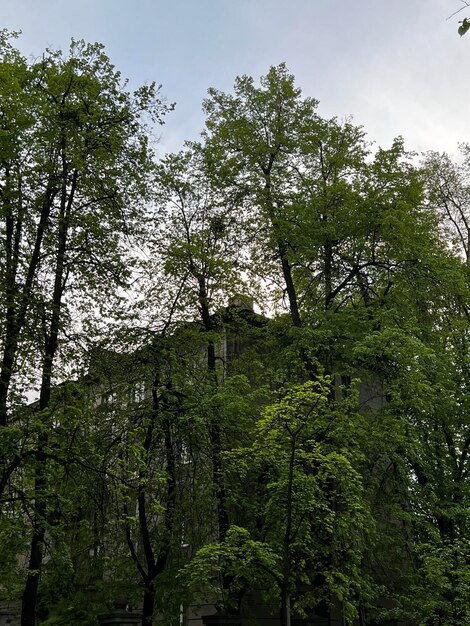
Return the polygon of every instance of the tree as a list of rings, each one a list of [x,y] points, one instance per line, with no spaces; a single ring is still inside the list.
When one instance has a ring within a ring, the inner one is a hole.
[[[257,424],[252,446],[228,452],[231,470],[240,476],[236,498],[244,511],[243,527],[233,525],[221,542],[202,548],[184,572],[190,584],[199,591],[202,581],[218,572],[229,574],[235,587],[242,591],[249,585],[268,589],[279,605],[281,626],[291,626],[291,599],[296,614],[304,614],[323,603],[329,606],[339,601],[343,618],[349,624],[357,617],[359,606],[371,598],[372,586],[360,567],[372,522],[363,490],[359,469],[362,457],[358,444],[364,435],[365,422],[354,410],[355,400],[350,398],[332,407],[328,379],[291,386],[276,402],[265,407]]]
[[[343,618],[351,622],[357,615],[358,608],[370,591],[367,580],[360,568],[364,546],[370,523],[361,483],[358,460],[361,455],[358,445],[364,425],[360,416],[351,412],[354,402],[348,401],[337,407],[331,406],[329,382],[321,380],[290,388],[280,401],[266,409],[260,422],[252,453],[267,479],[266,485],[268,496],[261,514],[264,519],[264,527],[260,532],[282,563],[277,581],[279,588],[282,626],[290,626],[290,596],[294,597],[296,610],[304,611],[324,601],[329,604],[335,596],[341,602]],[[301,584],[304,591],[300,593],[295,588]]]
[[[142,603],[142,626],[151,625],[156,608],[169,621],[171,613],[170,607],[162,604],[168,585],[164,583],[169,566],[180,558],[187,499],[182,495],[188,488],[182,450],[186,443],[181,410],[181,393],[172,377],[172,371],[177,365],[177,355],[167,337],[154,335],[152,342],[144,348],[125,353],[109,352],[106,358],[102,355],[96,359],[93,369],[93,385],[101,399],[96,415],[100,435],[95,446],[104,472],[102,479],[107,504],[105,513],[106,529],[100,533],[101,552],[115,578],[115,584],[120,584],[127,598]],[[135,568],[129,567],[129,560]],[[129,368],[134,372],[129,376]]]
[[[217,305],[222,303],[221,296],[226,299],[235,285],[239,284],[237,262],[239,250],[234,231],[233,205],[224,203],[212,187],[204,171],[199,147],[185,153],[167,157],[160,166],[161,200],[169,210],[164,247],[166,257],[164,261],[167,275],[183,284],[179,305],[186,303],[189,310],[196,312],[205,338],[207,377],[205,384],[209,394],[215,391],[224,376],[223,365],[218,365],[217,350]],[[223,539],[229,525],[225,488],[225,482],[221,456],[223,449],[222,435],[217,414],[209,417],[208,425],[211,447],[214,486],[217,505],[219,536]]]
[[[438,213],[440,221],[444,230],[444,234],[449,241],[463,257],[468,265],[470,264],[470,147],[467,143],[460,146],[463,160],[460,165],[452,162],[448,155],[444,153],[430,152],[426,155],[423,166],[426,170],[426,177],[429,200],[432,206]]]
[[[236,197],[245,210],[244,222],[250,231],[250,272],[280,286],[288,301],[290,324],[280,325],[284,345],[300,357],[304,374],[290,372],[290,383],[310,378],[314,382],[321,371],[345,377],[360,374],[381,399],[388,397],[387,370],[364,358],[363,347],[378,340],[387,355],[387,342],[410,335],[418,340],[409,344],[410,354],[421,345],[434,349],[433,336],[449,296],[444,276],[451,277],[456,290],[463,277],[443,242],[434,210],[426,200],[426,173],[413,165],[401,138],[396,139],[390,149],[378,149],[371,159],[362,129],[332,120],[322,120],[316,113],[316,102],[302,97],[284,66],[272,68],[257,87],[249,76],[236,79],[234,96],[210,90],[205,106],[207,117],[205,159],[214,184],[229,197]],[[371,466],[378,473],[395,462],[414,466],[403,449],[402,430],[411,418],[407,408],[396,412],[384,410],[368,417],[372,431],[387,423],[393,434],[385,450],[364,444],[369,464],[362,468],[365,484],[382,488],[369,473]],[[394,497],[408,499],[402,483]],[[462,293],[457,298],[461,303],[467,299]]]
[[[410,275],[413,284],[408,287],[403,282],[401,290],[406,299],[406,317],[399,312],[404,303],[397,301],[395,311],[396,323],[366,337],[355,348],[362,365],[380,377],[387,400],[382,412],[392,420],[394,445],[388,448],[388,466],[381,479],[381,488],[395,519],[395,529],[382,526],[384,537],[391,536],[399,548],[389,559],[402,564],[401,576],[393,580],[388,566],[388,593],[398,601],[394,613],[422,624],[465,624],[469,617],[464,599],[468,591],[468,559],[464,556],[468,539],[468,508],[465,504],[467,485],[469,439],[467,435],[466,416],[468,397],[468,285],[466,279],[467,269],[460,256],[452,258],[445,250],[443,243],[440,253],[422,259],[423,265],[428,264],[428,277],[425,284]],[[452,568],[445,561],[453,554]]]
[[[160,164],[157,180],[160,186],[159,200],[165,214],[158,240],[164,242],[159,247],[166,277],[180,285],[178,308],[190,314],[195,333],[191,341],[199,348],[201,355],[198,360],[200,393],[198,399],[199,409],[193,408],[192,413],[205,427],[209,452],[213,502],[216,512],[216,535],[223,541],[230,525],[230,514],[227,491],[227,478],[224,466],[224,451],[236,444],[236,440],[227,438],[225,431],[233,428],[225,419],[228,411],[221,401],[226,385],[227,365],[223,348],[224,321],[221,317],[222,305],[240,290],[242,250],[237,234],[241,232],[235,216],[236,206],[233,199],[222,197],[211,183],[200,146],[192,145],[186,152],[167,156]],[[225,579],[222,584],[228,589],[232,581]],[[235,419],[243,418],[238,414]]]
[[[299,149],[303,135],[317,128],[315,110],[317,103],[314,99],[301,100],[300,93],[285,66],[273,67],[261,81],[261,88],[255,87],[253,78],[246,76],[236,79],[234,96],[211,89],[203,107],[207,116],[206,162],[221,186],[234,185],[240,195],[249,203],[252,214],[247,214],[246,225],[256,225],[256,235],[263,234],[263,247],[257,250],[262,262],[267,262],[270,254],[276,259],[276,271],[281,271],[288,300],[292,323],[296,328],[302,325],[297,291],[294,283],[289,236],[289,223],[284,219],[283,214],[295,188],[293,178],[298,161]]]
[[[2,81],[3,133],[13,137],[2,155],[2,240],[5,252],[2,269],[1,298],[6,305],[2,323],[2,355],[0,397],[0,419],[5,439],[9,442],[4,456],[3,485],[9,484],[14,491],[13,475],[26,453],[33,460],[31,481],[34,505],[30,559],[23,599],[22,626],[34,624],[38,582],[42,563],[47,513],[47,452],[52,424],[50,412],[51,390],[64,330],[72,331],[72,319],[77,316],[79,307],[110,298],[116,287],[124,285],[131,270],[125,255],[126,241],[136,229],[144,202],[152,155],[144,124],[159,122],[166,108],[159,99],[155,85],[146,86],[131,94],[122,86],[120,76],[110,63],[101,46],[72,41],[68,58],[49,50],[40,61],[29,64],[4,41],[2,71],[9,75]],[[29,441],[8,436],[10,421],[8,407],[12,382],[21,379],[35,382],[40,394],[35,419],[37,436],[32,432]]]
[[[316,113],[317,101],[303,97],[285,66],[271,67],[258,88],[251,77],[236,78],[233,96],[211,90],[204,106],[207,114],[205,156],[212,179],[222,194],[235,198],[244,211],[244,224],[250,257],[250,272],[265,284],[280,286],[280,299],[287,298],[292,328],[290,335],[301,356],[306,375],[313,379],[321,368],[332,374],[335,368],[333,341],[315,347],[313,334],[324,337],[338,325],[337,313],[342,310],[372,308],[390,290],[394,275],[406,270],[417,258],[410,242],[396,238],[396,225],[407,220],[424,242],[429,232],[429,223],[421,209],[422,183],[399,137],[389,150],[379,149],[371,162],[363,130],[347,121],[341,125],[336,119],[324,120]]]
[[[118,362],[109,368],[110,394],[117,397],[109,408],[120,427],[108,462],[118,464],[120,479],[107,481],[106,487],[117,506],[111,511],[120,560],[128,553],[136,571],[130,580],[138,580],[144,591],[142,624],[150,624],[156,612],[167,620],[180,618],[171,615],[172,572],[183,555],[182,543],[199,544],[215,531],[223,537],[228,527],[228,510],[222,454],[225,445],[224,410],[219,397],[226,373],[219,354],[223,321],[217,311],[227,297],[231,282],[236,283],[236,243],[231,234],[231,207],[224,206],[207,181],[198,147],[194,146],[183,153],[167,156],[155,168],[155,214],[145,244],[146,258],[140,261],[144,277],[139,284],[144,295],[138,305],[137,327],[134,333],[135,346],[132,351],[128,327],[125,342],[118,348],[128,354],[112,357]],[[139,403],[130,401],[133,384],[147,390]],[[205,502],[207,520],[202,522],[195,501]],[[130,361],[134,363],[134,381],[126,381],[126,368]]]

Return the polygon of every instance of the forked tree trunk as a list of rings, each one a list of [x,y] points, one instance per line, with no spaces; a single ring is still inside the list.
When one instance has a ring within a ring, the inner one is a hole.
[[[65,287],[64,280],[66,251],[71,211],[78,178],[77,169],[73,173],[70,192],[67,187],[68,179],[68,171],[64,156],[63,161],[63,183],[58,224],[57,250],[52,299],[52,309],[50,323],[45,339],[45,347],[39,405],[39,413],[45,411],[50,406],[52,377],[54,361],[58,346],[58,341],[61,319],[62,299]],[[47,500],[46,488],[47,484],[47,458],[45,454],[45,449],[48,443],[47,423],[44,430],[38,437],[34,485],[35,508],[33,516],[33,533],[31,543],[30,558],[22,601],[21,626],[35,626],[36,621],[35,617],[38,597],[38,587],[43,563],[44,551],[44,542],[46,530]],[[62,150],[65,155],[65,143]]]

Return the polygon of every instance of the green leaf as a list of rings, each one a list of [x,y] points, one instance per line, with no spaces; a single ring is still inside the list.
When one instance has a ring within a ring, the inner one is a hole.
[[[467,18],[466,18],[459,24],[461,24],[458,29],[458,32],[460,36],[461,36],[465,35],[470,28],[470,20]]]

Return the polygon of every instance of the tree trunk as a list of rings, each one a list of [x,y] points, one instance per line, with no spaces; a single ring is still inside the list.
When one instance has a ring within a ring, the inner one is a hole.
[[[31,552],[28,567],[30,571],[27,578],[24,592],[22,597],[21,626],[34,626],[36,623],[36,615],[37,593],[43,557],[43,544],[45,533],[43,524],[33,534],[31,545]],[[43,513],[45,513],[44,507],[41,507]]]
[[[227,502],[222,460],[223,445],[222,444],[220,426],[217,419],[212,418],[209,427],[209,433],[211,441],[212,451],[212,473],[215,492],[218,520],[219,539],[224,540],[229,526],[229,520],[227,508]],[[210,313],[208,301],[206,284],[204,278],[200,276],[198,279],[199,285],[199,301],[202,320],[205,332],[209,334],[214,331],[214,324]],[[209,377],[215,386],[218,384],[216,365],[216,357],[214,339],[210,336],[208,341],[207,350],[207,365]]]
[[[153,622],[153,616],[155,605],[155,590],[146,588],[144,592],[143,604],[142,611],[142,626],[152,626]]]
[[[327,241],[323,246],[324,262],[324,283],[325,295],[324,293],[325,311],[326,311],[330,308],[333,298],[332,278],[333,270],[333,248],[331,242]]]
[[[0,371],[0,426],[7,426],[7,402],[14,364],[17,353],[20,334],[23,328],[30,301],[33,282],[38,270],[44,235],[49,218],[55,195],[50,182],[44,196],[39,223],[37,227],[35,241],[23,287],[18,297],[17,277],[19,248],[22,226],[22,216],[18,216],[15,227],[11,215],[6,230],[6,239],[5,244],[7,252],[6,277],[5,275],[7,302],[5,336],[5,340]]]
[[[58,223],[57,250],[52,301],[52,309],[49,329],[45,331],[45,346],[39,406],[40,414],[50,406],[52,376],[54,361],[57,349],[61,318],[62,297],[65,287],[64,283],[65,259],[71,210],[78,178],[78,173],[76,169],[72,177],[70,193],[67,188],[68,174],[67,164],[63,155],[63,183]],[[44,452],[48,442],[48,435],[47,430],[38,437],[34,486],[35,502],[35,511],[33,517],[33,533],[31,543],[31,554],[24,591],[22,597],[22,603],[21,626],[35,626],[35,618],[38,586],[43,562],[43,547],[45,535],[45,523],[47,511],[47,498],[46,493],[47,476],[47,458]],[[63,154],[65,154],[65,145],[63,145]]]
[[[280,622],[280,626],[291,626],[291,620],[290,599],[290,595],[288,589],[283,587],[281,590],[281,599]]]
[[[139,527],[143,553],[146,568],[139,562],[136,549],[128,532],[127,539],[131,554],[145,585],[143,601],[142,626],[150,626],[155,608],[155,585],[159,576],[164,572],[168,560],[171,541],[174,531],[174,523],[176,504],[176,459],[174,454],[170,423],[163,407],[163,417],[160,393],[160,365],[157,359],[155,364],[152,394],[152,413],[147,427],[143,444],[145,456],[145,463],[143,468],[139,473],[139,485],[137,498]],[[155,426],[161,420],[163,429],[167,476],[167,487],[165,521],[166,540],[156,555],[152,543],[146,499],[147,493],[148,463],[149,463],[154,436]]]
[[[266,208],[274,235],[274,239],[276,243],[278,257],[280,262],[289,304],[289,310],[293,326],[297,328],[302,328],[302,321],[299,306],[297,293],[292,270],[292,265],[289,259],[288,252],[288,242],[285,236],[280,229],[276,212],[271,193],[271,182],[270,169],[266,169],[264,173],[265,180]],[[310,380],[314,380],[318,370],[309,355],[303,346],[300,347],[300,357],[307,375]]]
[[[290,311],[292,322],[295,327],[301,327],[302,324],[298,304],[298,300],[292,273],[292,268],[287,256],[287,246],[282,241],[278,241],[278,248],[284,280],[288,297]]]

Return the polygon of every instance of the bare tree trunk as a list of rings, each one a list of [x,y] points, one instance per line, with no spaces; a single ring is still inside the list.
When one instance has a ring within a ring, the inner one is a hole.
[[[37,226],[35,241],[22,290],[18,296],[17,276],[19,259],[19,247],[22,234],[22,214],[17,215],[16,224],[12,214],[7,219],[5,241],[5,247],[7,252],[6,273],[5,279],[6,283],[7,308],[6,313],[5,340],[0,370],[0,426],[6,426],[8,421],[7,410],[7,402],[20,336],[30,304],[32,285],[38,269],[45,231],[50,214],[55,195],[55,191],[49,182],[44,198],[39,222]]]
[[[280,622],[280,626],[291,626],[291,617],[290,596],[289,591],[287,587],[281,589],[281,601]]]
[[[142,611],[142,626],[151,626],[153,623],[153,616],[155,605],[155,592],[153,588],[149,589],[146,588],[144,592],[143,604]]]
[[[63,156],[63,182],[58,227],[57,251],[52,302],[52,311],[49,329],[44,324],[45,340],[45,347],[39,406],[40,414],[50,406],[52,377],[54,361],[57,350],[61,318],[62,298],[65,287],[64,281],[66,248],[69,228],[71,210],[78,178],[77,169],[73,173],[70,191],[68,191],[68,170],[67,165]],[[34,481],[35,509],[33,517],[33,533],[31,543],[30,559],[25,586],[22,598],[21,626],[35,626],[35,618],[38,595],[38,586],[42,568],[44,552],[45,525],[47,510],[47,459],[45,452],[49,436],[46,425],[44,432],[39,435],[37,444],[35,477]],[[62,151],[65,153],[65,144]]]
[[[209,428],[212,450],[212,474],[215,492],[218,520],[219,539],[224,540],[229,526],[229,518],[227,508],[227,502],[223,468],[222,461],[222,455],[223,449],[220,426],[217,419],[212,419]],[[214,330],[214,324],[210,312],[208,302],[206,285],[203,277],[199,277],[199,301],[202,320],[205,332],[210,335]],[[209,376],[214,385],[217,385],[216,357],[214,339],[210,336],[208,341],[207,350],[207,366]]]

